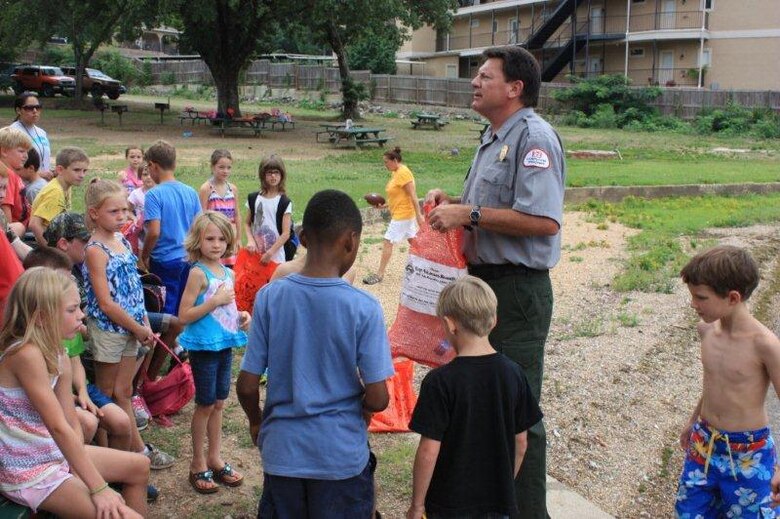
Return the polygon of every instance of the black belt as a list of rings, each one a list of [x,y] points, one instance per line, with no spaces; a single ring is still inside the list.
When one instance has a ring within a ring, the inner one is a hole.
[[[521,264],[482,264],[478,265],[468,265],[468,273],[485,281],[493,280],[505,277],[519,275],[529,276],[546,275],[549,273],[549,269],[533,269]]]

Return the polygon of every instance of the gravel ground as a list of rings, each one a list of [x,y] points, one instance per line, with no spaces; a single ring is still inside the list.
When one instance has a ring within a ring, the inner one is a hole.
[[[553,322],[547,345],[542,403],[548,434],[548,473],[617,517],[672,517],[676,482],[683,458],[677,443],[678,433],[700,394],[701,372],[698,341],[695,330],[696,315],[688,308],[689,296],[681,281],[670,294],[617,293],[609,286],[626,256],[626,239],[636,231],[611,222],[606,230],[588,221],[583,213],[565,213],[562,260],[552,272],[555,299]],[[730,243],[750,248],[762,264],[766,274],[774,268],[769,251],[777,251],[776,229],[764,225],[747,228],[720,230],[708,234],[712,242]],[[395,315],[406,254],[394,253],[384,283],[366,288],[381,300],[389,325]],[[377,266],[380,243],[366,245],[358,260],[358,280]],[[364,231],[364,241],[375,242],[385,227],[376,223]],[[421,366],[416,371],[417,383],[428,370]],[[758,301],[763,284],[750,301]]]

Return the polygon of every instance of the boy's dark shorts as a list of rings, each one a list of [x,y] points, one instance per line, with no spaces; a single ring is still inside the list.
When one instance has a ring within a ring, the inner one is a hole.
[[[88,395],[97,408],[99,409],[109,404],[114,403],[112,399],[107,396],[95,385],[91,383],[87,383],[87,389]]]
[[[263,492],[258,509],[258,519],[278,519],[307,517],[311,519],[338,519],[371,518],[374,501],[374,485],[370,460],[361,473],[354,477],[343,480],[323,480],[285,477],[264,474]]]
[[[218,351],[204,351],[190,350],[189,355],[195,386],[195,401],[197,405],[207,406],[213,404],[218,400],[225,400],[229,394],[231,378],[232,348],[228,348]]]

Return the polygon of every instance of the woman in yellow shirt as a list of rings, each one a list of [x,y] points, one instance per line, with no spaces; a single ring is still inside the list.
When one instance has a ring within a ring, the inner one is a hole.
[[[401,151],[398,146],[392,150],[385,152],[383,156],[384,164],[391,175],[386,187],[387,201],[391,216],[391,221],[385,234],[382,254],[378,271],[365,277],[362,282],[371,286],[382,281],[393,250],[393,245],[414,238],[419,227],[424,224],[424,219],[420,209],[413,175],[409,168],[402,163]],[[378,207],[384,209],[384,205]]]

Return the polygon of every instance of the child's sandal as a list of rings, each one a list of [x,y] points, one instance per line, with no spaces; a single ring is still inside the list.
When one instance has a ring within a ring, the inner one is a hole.
[[[212,470],[207,470],[199,473],[189,473],[189,482],[195,491],[202,494],[209,494],[216,493],[219,489],[214,480],[214,474]],[[204,482],[209,483],[214,486],[205,487],[199,486],[197,482]]]
[[[213,469],[213,479],[222,484],[231,487],[237,487],[243,484],[244,475],[239,474],[233,470],[229,463],[225,463],[224,467],[220,469]]]

